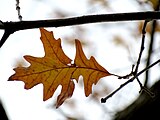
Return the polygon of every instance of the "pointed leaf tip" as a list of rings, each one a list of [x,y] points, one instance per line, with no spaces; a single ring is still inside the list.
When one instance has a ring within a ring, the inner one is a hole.
[[[74,62],[75,65],[76,63],[76,66],[79,66],[79,69],[76,70],[73,75],[76,80],[78,80],[79,75],[82,75],[83,77],[85,93],[86,97],[90,95],[92,92],[92,85],[97,83],[98,82],[100,78],[111,75],[108,71],[99,64],[93,56],[92,55],[90,59],[87,59],[87,58],[84,53],[82,47],[82,46],[79,40],[75,40],[76,46],[76,54]]]

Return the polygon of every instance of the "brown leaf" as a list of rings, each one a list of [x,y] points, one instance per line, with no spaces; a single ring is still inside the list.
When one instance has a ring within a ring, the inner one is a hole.
[[[12,75],[9,79],[9,81],[13,81],[14,80],[19,81],[23,81],[25,84],[25,89],[29,89],[33,87],[38,84],[42,83],[44,87],[43,94],[43,99],[44,101],[52,97],[52,96],[59,85],[63,86],[61,92],[57,98],[57,103],[56,107],[58,108],[66,99],[72,96],[74,89],[74,84],[73,79],[76,79],[78,83],[78,79],[81,74],[82,75],[84,80],[84,84],[85,94],[87,96],[92,93],[92,84],[96,84],[100,78],[110,75],[112,75],[110,73],[97,63],[94,57],[92,57],[88,60],[84,54],[81,44],[79,40],[75,40],[76,42],[76,56],[74,62],[74,64],[71,64],[71,59],[65,55],[65,54],[62,49],[61,44],[61,39],[56,40],[54,37],[52,32],[48,32],[48,31],[42,28],[40,28],[41,34],[41,40],[43,44],[45,53],[45,55],[46,56],[42,57],[24,56],[25,60],[27,60],[31,65],[28,67],[18,67],[14,69],[16,73]]]
[[[88,60],[85,55],[82,49],[82,48],[81,44],[79,40],[76,40],[76,56],[74,62],[74,64],[80,69],[76,69],[76,70],[73,75],[73,79],[74,77],[77,81],[80,75],[84,76],[83,77],[85,93],[86,97],[87,96],[92,93],[92,85],[93,83],[96,84],[100,78],[110,75],[112,75],[109,72],[100,65],[98,63],[93,56]]]

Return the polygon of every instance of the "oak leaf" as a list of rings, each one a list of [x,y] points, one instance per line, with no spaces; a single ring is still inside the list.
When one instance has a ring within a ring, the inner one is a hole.
[[[88,60],[83,52],[81,44],[79,40],[75,40],[76,46],[76,54],[74,62],[74,64],[71,64],[71,59],[67,56],[65,54],[62,49],[61,44],[61,40],[60,38],[56,40],[53,35],[53,32],[50,32],[42,28],[40,28],[41,36],[42,37],[40,37],[44,47],[45,55],[44,57],[39,57],[27,56],[29,55],[24,56],[25,60],[29,62],[31,66],[27,67],[18,67],[14,69],[15,73],[11,77],[10,75],[9,81],[23,81],[25,84],[25,89],[29,89],[33,87],[38,84],[42,83],[44,88],[43,91],[43,101],[47,100],[52,97],[58,86],[61,85],[62,87],[61,92],[57,98],[57,102],[56,106],[57,108],[68,98],[72,96],[74,89],[75,85],[73,81],[75,79],[78,83],[79,76],[81,75],[83,76],[84,84],[84,91],[86,96],[90,96],[88,95],[92,93],[92,85],[97,83],[98,82],[100,78],[111,75],[109,72],[100,65],[97,62],[93,56]]]

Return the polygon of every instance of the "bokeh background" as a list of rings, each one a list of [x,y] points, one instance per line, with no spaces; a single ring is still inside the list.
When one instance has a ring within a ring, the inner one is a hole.
[[[113,76],[105,77],[98,82],[96,86],[93,85],[93,94],[86,98],[84,94],[82,78],[81,76],[79,83],[76,83],[75,91],[71,99],[68,99],[59,109],[55,109],[56,98],[61,89],[60,85],[52,98],[44,102],[43,101],[43,86],[40,84],[29,90],[24,90],[24,82],[13,82],[7,81],[10,75],[14,73],[13,68],[19,66],[26,66],[30,65],[23,59],[23,55],[30,55],[38,57],[44,56],[44,52],[42,44],[40,40],[40,32],[38,28],[36,29],[30,29],[16,32],[10,36],[0,50],[0,99],[6,111],[9,120],[111,120],[117,112],[121,110],[127,106],[138,97],[140,88],[136,80],[126,86],[109,99],[104,104],[100,103],[100,99],[104,97],[120,86],[120,85],[128,80],[120,80]],[[129,21],[127,22],[117,22],[101,23],[72,26],[54,28],[45,28],[50,31],[53,31],[56,38],[61,38],[64,51],[70,58],[74,59],[75,53],[75,46],[74,39],[78,39],[82,41],[84,51],[88,58],[93,55],[98,62],[110,72],[119,75],[125,75],[130,73],[133,64],[136,64],[139,53],[141,42],[141,34],[143,23],[145,21]],[[22,20],[31,20],[54,19],[60,18],[82,16],[82,15],[114,13],[130,12],[151,11],[155,11],[156,1],[158,0],[80,0],[66,0],[68,1],[60,0],[19,0],[20,12],[22,16]],[[17,0],[1,0],[0,9],[0,19],[2,22],[11,21],[19,21],[18,16],[18,12],[16,9]],[[143,53],[142,59],[139,70],[142,70],[145,66],[148,55],[148,51],[150,40],[151,28],[149,23],[146,30],[145,49]],[[155,33],[154,47],[151,62],[157,60],[160,56],[159,50],[160,48],[159,31],[160,31],[158,23]],[[155,66],[154,70],[150,71],[149,79],[147,85],[152,86],[158,79],[160,77],[158,73],[159,66]],[[142,74],[139,78],[143,84],[145,81],[145,74]],[[0,36],[2,36],[4,31],[0,29]]]

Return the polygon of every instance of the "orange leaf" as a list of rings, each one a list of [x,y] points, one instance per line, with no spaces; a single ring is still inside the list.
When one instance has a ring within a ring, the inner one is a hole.
[[[74,89],[75,85],[74,84],[73,79],[76,79],[78,83],[78,79],[81,74],[82,75],[84,79],[84,83],[85,95],[88,96],[91,92],[92,94],[92,83],[96,84],[100,78],[110,75],[112,75],[110,73],[97,63],[94,57],[92,57],[88,60],[84,54],[81,44],[79,40],[75,40],[76,42],[76,56],[74,62],[74,64],[71,64],[71,59],[66,56],[62,49],[61,44],[61,39],[56,40],[53,35],[53,32],[49,32],[46,30],[42,28],[40,28],[41,36],[41,40],[43,44],[45,53],[45,57],[40,57],[24,56],[25,60],[27,60],[31,65],[28,67],[18,67],[14,69],[16,73],[11,76],[10,75],[9,81],[13,81],[14,80],[19,81],[23,81],[25,84],[25,89],[29,89],[40,83],[42,83],[44,87],[43,94],[43,99],[44,101],[52,97],[52,96],[59,85],[63,86],[61,92],[57,98],[57,103],[56,107],[58,108],[66,99],[72,96]]]

